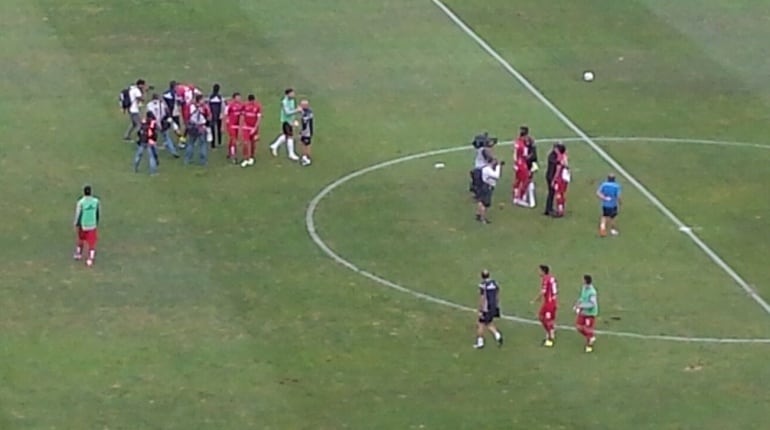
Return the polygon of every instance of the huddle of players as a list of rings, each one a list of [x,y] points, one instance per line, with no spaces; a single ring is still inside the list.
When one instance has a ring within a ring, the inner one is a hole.
[[[249,94],[244,102],[240,93],[236,91],[228,101],[220,95],[220,86],[215,84],[210,97],[204,97],[200,89],[193,85],[172,81],[161,99],[157,94],[153,96],[138,132],[140,146],[135,157],[134,166],[136,171],[144,148],[149,152],[150,168],[153,174],[158,161],[156,147],[157,138],[162,135],[166,147],[174,156],[178,156],[169,136],[172,129],[179,137],[179,147],[186,149],[185,162],[191,162],[194,148],[198,147],[202,165],[207,163],[206,147],[208,143],[213,148],[222,144],[222,119],[228,136],[228,159],[244,168],[254,164],[263,110],[255,95]],[[282,133],[271,146],[272,155],[276,156],[280,146],[286,142],[288,157],[293,161],[299,160],[303,166],[311,165],[310,148],[312,141],[314,117],[308,101],[304,99],[297,108],[294,89],[286,89],[281,104]],[[297,115],[302,119],[301,140],[303,145],[301,158],[294,151],[294,129],[300,125]],[[242,158],[237,158],[240,146]]]
[[[503,337],[493,321],[500,316],[500,287],[487,270],[482,270],[481,275],[481,281],[479,285],[479,305],[475,349],[481,349],[485,346],[484,333],[486,329],[491,332],[500,347],[503,343]],[[551,347],[555,346],[555,324],[558,307],[558,283],[547,265],[539,265],[539,271],[541,282],[540,291],[535,299],[530,303],[541,302],[538,316],[546,335],[542,346]],[[583,278],[579,296],[573,307],[577,315],[575,324],[578,332],[584,337],[586,342],[584,349],[587,353],[593,352],[594,344],[596,340],[594,328],[599,309],[597,291],[593,284],[592,276],[585,274]]]
[[[500,167],[506,163],[495,158],[492,149],[497,142],[496,138],[490,138],[486,133],[476,137],[473,143],[476,153],[474,168],[471,172],[471,190],[478,202],[477,206],[476,219],[483,223],[490,223],[486,216],[487,208],[491,206],[491,196],[497,182],[500,178],[501,171]],[[514,145],[513,158],[514,179],[512,185],[512,203],[517,206],[531,208],[536,206],[534,174],[539,168],[535,140],[531,137],[527,126],[521,126]],[[563,216],[565,212],[567,186],[571,179],[566,148],[562,143],[557,142],[549,155],[548,166],[546,177],[549,189],[545,214],[557,217]]]

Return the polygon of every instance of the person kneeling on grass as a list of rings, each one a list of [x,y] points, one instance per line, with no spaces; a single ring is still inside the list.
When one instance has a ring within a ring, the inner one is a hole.
[[[476,220],[485,224],[489,224],[490,222],[487,217],[487,209],[491,206],[492,200],[492,194],[497,183],[501,175],[501,167],[506,163],[493,159],[489,159],[486,165],[482,168],[481,173],[482,181],[476,195],[477,205]]]

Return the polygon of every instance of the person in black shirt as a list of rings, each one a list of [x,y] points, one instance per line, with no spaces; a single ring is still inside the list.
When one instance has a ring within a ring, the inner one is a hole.
[[[554,143],[553,147],[548,155],[547,167],[545,177],[548,188],[544,215],[551,216],[554,212],[554,207],[553,209],[555,191],[553,185],[556,173],[559,157],[557,151],[558,143]]]
[[[484,348],[484,331],[486,329],[493,333],[495,339],[500,347],[503,343],[503,337],[500,331],[496,327],[494,323],[494,319],[500,317],[499,300],[499,293],[500,289],[496,281],[492,279],[488,270],[481,271],[481,281],[478,287],[480,296],[479,303],[479,314],[477,326],[477,339],[474,348],[479,349]]]
[[[208,100],[209,107],[211,114],[210,126],[212,133],[211,148],[215,148],[222,145],[222,118],[224,102],[224,98],[220,93],[220,84],[214,84]]]

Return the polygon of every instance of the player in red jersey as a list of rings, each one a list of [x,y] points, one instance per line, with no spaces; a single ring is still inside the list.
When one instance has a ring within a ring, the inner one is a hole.
[[[532,180],[532,171],[530,167],[530,161],[534,155],[530,153],[530,148],[533,148],[534,143],[533,139],[529,136],[529,128],[526,126],[521,126],[519,130],[519,135],[514,144],[513,165],[515,171],[513,187],[513,204],[525,207],[534,207],[534,184]]]
[[[246,102],[243,107],[243,161],[241,164],[242,168],[254,164],[254,158],[256,151],[256,146],[259,139],[259,129],[262,113],[262,108],[260,103],[256,99],[255,95],[249,94]]]
[[[571,180],[571,176],[569,170],[567,153],[565,145],[562,143],[557,143],[555,148],[557,155],[557,165],[553,183],[554,192],[555,212],[554,216],[561,217],[565,215],[566,200],[566,196],[568,185]]]
[[[180,102],[181,106],[181,113],[183,120],[185,124],[189,121],[190,115],[190,107],[196,95],[203,94],[194,85],[190,84],[176,84],[175,90],[177,98]]]
[[[233,163],[237,163],[237,151],[238,141],[241,125],[241,120],[243,113],[243,105],[240,93],[235,92],[230,100],[226,102],[225,109],[226,125],[228,136],[228,157]]]
[[[529,168],[528,163],[526,158],[519,158],[515,160],[515,177],[513,185],[513,204],[516,205],[526,207],[530,207],[530,203],[526,199],[527,192],[531,179],[531,174]]]
[[[541,288],[539,294],[532,302],[541,301],[541,306],[539,312],[539,319],[546,333],[546,337],[543,343],[544,346],[551,347],[554,345],[555,335],[555,323],[558,304],[558,288],[556,278],[550,274],[550,267],[546,265],[540,265],[539,270],[541,281]]]

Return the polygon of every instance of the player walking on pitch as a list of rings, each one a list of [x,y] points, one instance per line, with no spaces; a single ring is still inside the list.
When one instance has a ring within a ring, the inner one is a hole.
[[[500,331],[496,327],[494,323],[494,319],[500,317],[499,300],[499,293],[500,289],[496,281],[490,277],[490,272],[484,269],[481,273],[481,281],[479,285],[479,291],[480,295],[479,302],[479,315],[477,323],[477,339],[474,348],[479,349],[485,347],[484,334],[485,329],[490,331],[493,335],[499,347],[503,345],[503,337]]]
[[[614,174],[609,174],[605,182],[602,183],[597,190],[596,195],[602,202],[602,215],[600,220],[599,235],[604,238],[607,234],[607,228],[609,225],[609,230],[611,235],[615,236],[619,234],[615,224],[615,219],[618,214],[621,202],[621,196],[622,188],[616,181]]]
[[[539,300],[541,301],[541,306],[538,315],[540,321],[546,333],[546,337],[543,343],[544,347],[553,347],[555,339],[555,324],[558,301],[558,287],[556,278],[550,274],[550,267],[546,265],[540,265],[539,269],[541,280],[541,287],[538,296],[532,300],[532,303]]]
[[[291,88],[285,89],[285,95],[281,103],[281,114],[282,132],[273,144],[269,145],[273,156],[277,156],[279,147],[286,142],[287,148],[288,158],[294,161],[300,160],[294,150],[294,127],[297,127],[299,124],[295,116],[303,110],[297,107],[295,96],[295,91]]]
[[[595,339],[595,320],[598,314],[599,309],[598,304],[597,289],[593,286],[591,275],[583,275],[583,282],[579,297],[574,307],[577,314],[576,325],[577,331],[586,338],[585,352],[589,353],[593,351]]]
[[[73,258],[81,261],[85,244],[88,246],[88,257],[86,261],[87,266],[92,266],[94,262],[97,242],[98,239],[97,228],[100,216],[100,202],[98,198],[92,195],[92,189],[90,185],[86,185],[83,190],[83,196],[77,201],[75,214],[74,225],[76,231],[77,237],[76,247]]]

